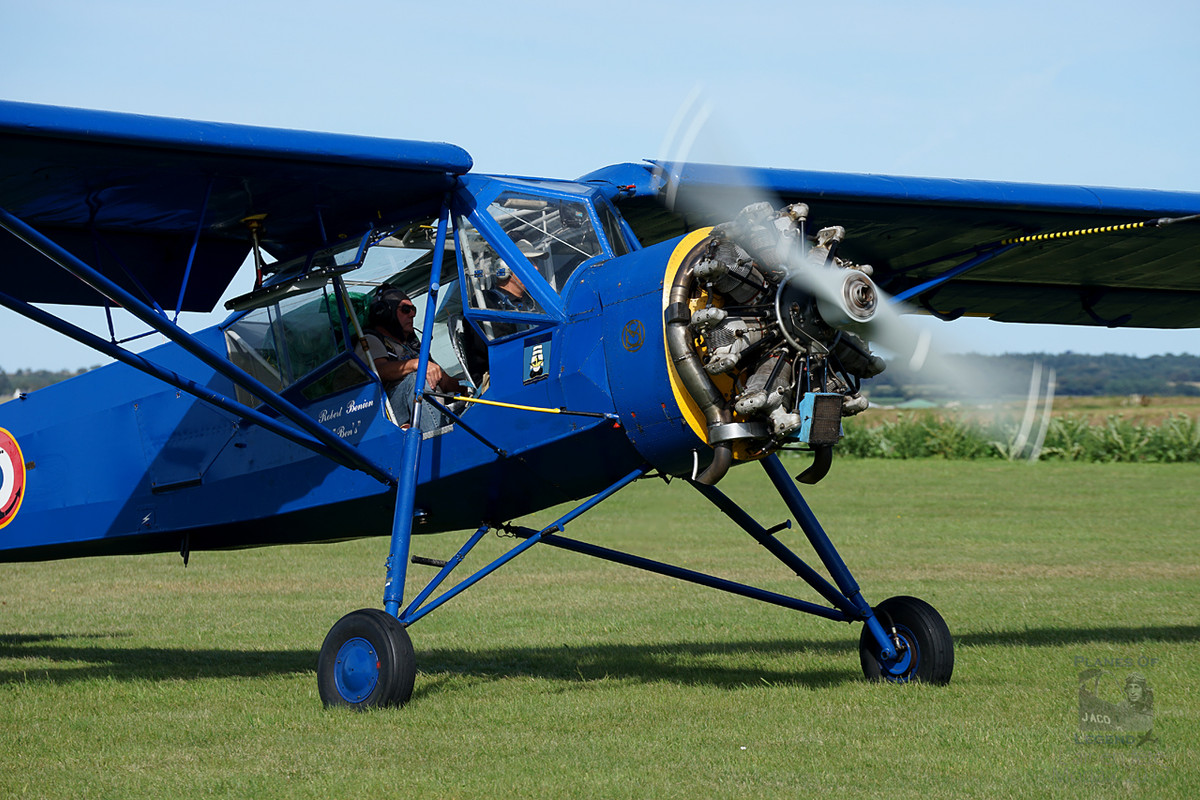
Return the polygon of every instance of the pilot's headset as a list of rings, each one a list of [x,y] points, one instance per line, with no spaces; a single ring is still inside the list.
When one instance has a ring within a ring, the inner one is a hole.
[[[412,302],[408,295],[401,289],[391,286],[382,288],[372,301],[369,310],[368,322],[370,327],[383,329],[394,332],[398,332],[397,323],[397,313],[401,304],[406,301]]]

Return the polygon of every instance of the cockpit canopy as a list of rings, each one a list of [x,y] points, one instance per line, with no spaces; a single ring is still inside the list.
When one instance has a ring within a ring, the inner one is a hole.
[[[453,202],[453,235],[446,235],[430,356],[449,374],[477,387],[486,369],[486,342],[508,340],[566,319],[566,294],[573,274],[582,267],[628,252],[631,248],[615,210],[586,186],[553,182],[506,180],[470,176]],[[264,287],[231,302],[230,306],[245,312],[224,325],[230,359],[278,392],[296,389],[309,401],[368,381],[370,368],[352,346],[368,325],[366,311],[383,286],[400,287],[416,304],[418,328],[423,322],[434,256],[437,219],[426,219],[394,230],[372,232],[359,239],[327,247],[291,261],[266,267],[271,276]]]

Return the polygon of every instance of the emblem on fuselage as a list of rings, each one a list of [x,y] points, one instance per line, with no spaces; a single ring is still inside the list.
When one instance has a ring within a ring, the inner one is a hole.
[[[548,374],[547,369],[550,355],[551,343],[549,336],[526,340],[524,349],[525,357],[525,370],[523,383],[528,384],[546,378]]]
[[[626,323],[622,331],[622,344],[627,351],[632,353],[640,350],[645,340],[645,333],[643,323],[639,320],[632,320]]]
[[[26,468],[21,450],[15,439],[9,431],[0,427],[0,529],[4,528],[16,515],[20,507],[24,495],[26,479]]]

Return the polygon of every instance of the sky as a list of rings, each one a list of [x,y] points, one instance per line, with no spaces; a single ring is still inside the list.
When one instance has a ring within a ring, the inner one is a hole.
[[[0,23],[8,34],[0,55],[0,99],[247,124],[451,142],[471,152],[478,172],[572,178],[611,163],[674,155],[666,135],[687,99],[699,92],[713,111],[687,156],[694,160],[802,169],[1200,191],[1200,40],[1200,4],[1173,0],[1134,6],[1126,2],[801,2],[607,2],[599,4],[459,0],[452,4],[222,0],[193,3],[139,1],[0,0]],[[960,352],[1200,353],[1200,332],[1008,325],[977,320],[929,322],[945,349]],[[105,358],[0,308],[0,369],[69,369],[105,362]],[[99,333],[107,330],[102,312],[72,312],[71,318]],[[194,329],[219,322],[220,316],[184,315],[184,326]],[[228,295],[248,290],[252,278],[243,270]]]

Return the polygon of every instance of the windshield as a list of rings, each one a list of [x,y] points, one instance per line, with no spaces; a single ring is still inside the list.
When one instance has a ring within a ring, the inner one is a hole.
[[[569,277],[580,265],[603,252],[586,204],[579,201],[540,197],[514,192],[505,192],[488,206],[488,213],[500,226],[521,252],[543,276],[555,291],[561,293]]]
[[[323,370],[330,375],[307,383],[303,392],[310,400],[367,381],[367,375],[345,357],[347,349],[334,284],[328,281],[309,288],[303,280],[294,282],[276,302],[258,307],[236,320],[226,330],[226,343],[231,360],[274,390],[281,391]],[[436,225],[426,222],[378,240],[363,253],[362,266],[343,277],[349,304],[358,323],[347,325],[352,338],[367,327],[370,305],[383,284],[402,288],[417,307],[417,323],[423,322],[433,258]],[[457,286],[457,272],[453,257],[445,259],[441,279],[441,304],[432,341],[432,358],[451,375],[463,374],[445,325],[453,305],[461,309]],[[317,252],[340,265],[353,261],[360,250],[358,242]],[[242,401],[257,402],[247,394]]]

